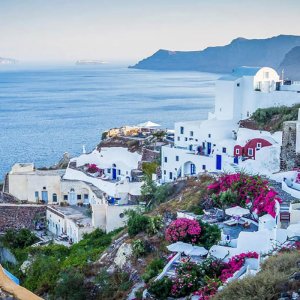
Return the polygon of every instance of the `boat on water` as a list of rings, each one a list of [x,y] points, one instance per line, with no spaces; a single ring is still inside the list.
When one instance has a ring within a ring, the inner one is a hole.
[[[76,60],[76,65],[100,65],[105,64],[108,62],[97,60],[78,60],[77,62]]]

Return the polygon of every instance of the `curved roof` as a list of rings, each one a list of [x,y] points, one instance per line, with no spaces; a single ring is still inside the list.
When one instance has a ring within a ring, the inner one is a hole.
[[[230,75],[226,75],[220,78],[220,80],[235,80],[244,76],[255,76],[257,73],[262,67],[254,67],[242,66],[234,69]]]

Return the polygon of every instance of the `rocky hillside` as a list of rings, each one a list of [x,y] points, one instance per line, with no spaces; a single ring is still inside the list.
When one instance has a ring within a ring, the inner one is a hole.
[[[227,73],[231,72],[233,68],[246,65],[251,66],[269,66],[277,69],[287,53],[293,48],[300,45],[300,36],[284,35],[280,35],[275,37],[264,39],[252,39],[238,38],[233,40],[230,44],[223,46],[209,47],[201,51],[179,51],[159,50],[151,56],[139,62],[135,65],[130,67],[140,69],[163,70],[193,70],[206,72]]]
[[[300,79],[300,45],[296,47],[292,48],[285,56],[278,69],[279,74],[283,69],[284,71],[284,75],[285,79],[297,80],[298,82]]]

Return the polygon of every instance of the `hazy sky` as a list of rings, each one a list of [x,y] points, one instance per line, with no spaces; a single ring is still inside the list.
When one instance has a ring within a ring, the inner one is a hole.
[[[291,34],[300,35],[299,17],[300,13],[300,0],[128,0],[0,0],[0,56],[14,58],[25,61],[32,60],[42,61],[53,60],[69,61],[80,59],[96,59],[112,61],[120,60],[135,61],[150,55],[160,48],[174,50],[198,50],[210,46],[226,44],[236,37],[257,38],[269,37],[280,34]]]

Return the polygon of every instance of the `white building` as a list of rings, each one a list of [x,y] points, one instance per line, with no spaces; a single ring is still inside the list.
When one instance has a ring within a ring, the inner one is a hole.
[[[221,77],[216,83],[216,93],[215,110],[214,114],[210,114],[208,118],[215,118],[219,120],[233,120],[238,121],[249,117],[259,108],[265,108],[273,106],[279,106],[283,105],[290,106],[300,101],[300,94],[296,92],[299,90],[299,85],[290,85],[288,89],[281,82],[277,73],[274,69],[266,67],[241,67],[233,70],[232,74]]]
[[[162,182],[168,182],[178,178],[205,172],[235,171],[245,168],[251,171],[264,170],[268,174],[279,170],[280,164],[279,159],[282,133],[272,133],[239,128],[238,121],[249,117],[259,108],[281,105],[290,105],[300,102],[300,95],[295,88],[288,91],[281,89],[282,85],[275,70],[268,68],[256,68],[242,67],[234,70],[232,74],[220,78],[216,84],[216,95],[215,112],[209,114],[209,119],[204,121],[179,122],[175,123],[174,146],[162,146]],[[251,140],[262,139],[268,142],[268,147],[262,148],[261,140],[250,150],[246,161],[241,155],[236,154],[235,146],[244,146]],[[271,168],[263,168],[268,164]],[[257,153],[251,157],[251,153]]]
[[[141,195],[140,189],[143,183],[139,181],[135,181],[132,175],[132,171],[138,169],[138,166],[142,159],[142,155],[136,152],[130,152],[127,148],[119,147],[112,147],[108,148],[101,148],[101,151],[95,150],[88,154],[83,154],[71,160],[69,165],[63,178],[67,180],[75,180],[87,182],[93,185],[105,193],[106,197],[113,199],[113,201],[117,200],[119,204],[126,204],[134,197]],[[88,165],[96,165],[99,170],[100,171],[93,174],[88,172]]]

